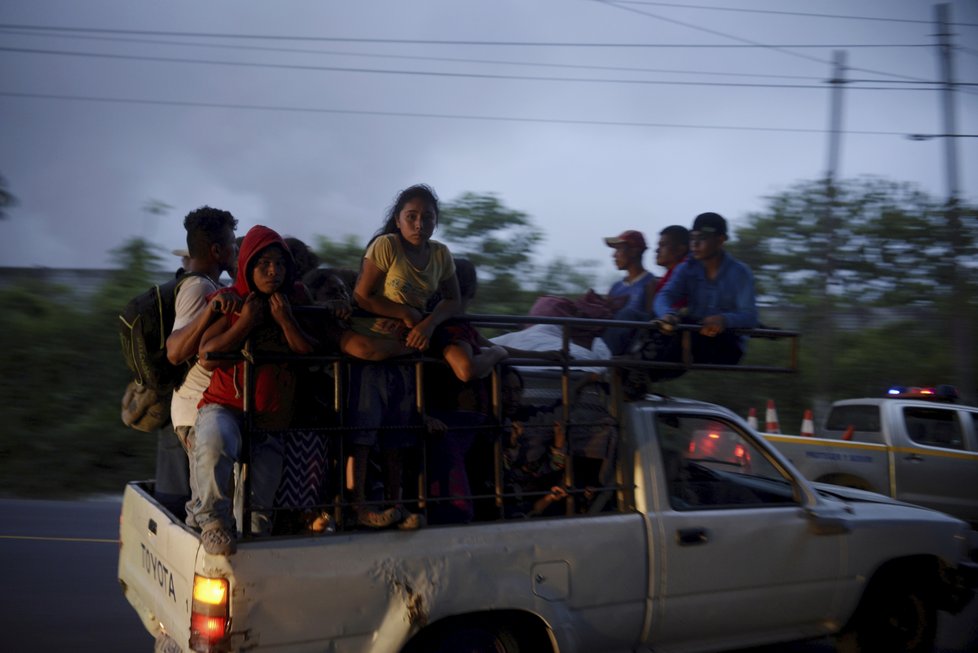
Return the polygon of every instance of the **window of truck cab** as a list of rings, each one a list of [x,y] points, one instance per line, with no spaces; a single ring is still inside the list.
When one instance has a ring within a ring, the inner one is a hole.
[[[881,406],[875,403],[868,404],[846,404],[833,406],[826,421],[825,430],[842,434],[851,426],[854,430],[853,440],[879,444],[884,444],[881,426]]]
[[[735,424],[717,418],[691,414],[659,413],[656,419],[656,429],[670,505],[674,510],[731,509],[767,506],[796,505],[791,478]]]
[[[924,407],[908,406],[903,408],[903,419],[908,437],[916,444],[940,448],[961,450],[965,448],[963,430],[959,420],[957,410],[937,407]]]

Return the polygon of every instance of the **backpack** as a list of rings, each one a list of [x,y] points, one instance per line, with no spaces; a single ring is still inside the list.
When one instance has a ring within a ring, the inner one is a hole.
[[[119,316],[120,339],[123,357],[134,378],[130,385],[140,389],[139,396],[143,397],[143,404],[152,396],[152,405],[166,403],[166,410],[156,409],[152,412],[157,418],[140,427],[138,421],[127,420],[126,401],[123,402],[123,421],[134,428],[147,431],[163,426],[169,419],[168,401],[170,391],[180,383],[189,368],[187,364],[173,365],[168,361],[166,351],[166,339],[171,333],[175,317],[175,298],[177,290],[184,280],[192,276],[206,276],[198,273],[179,273],[163,284],[155,285],[131,299]]]

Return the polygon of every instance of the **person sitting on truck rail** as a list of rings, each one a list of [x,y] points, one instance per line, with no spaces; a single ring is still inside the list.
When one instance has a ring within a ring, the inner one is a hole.
[[[621,299],[625,303],[616,309],[613,320],[648,321],[652,316],[652,301],[656,286],[657,278],[643,266],[643,255],[648,248],[643,234],[635,230],[628,230],[615,237],[608,237],[604,239],[605,244],[614,249],[613,259],[617,268],[625,272],[625,277],[615,282],[608,292],[608,299]],[[607,327],[600,336],[614,355],[621,355],[628,351],[634,332],[633,328]]]
[[[731,329],[744,328],[755,328],[758,324],[753,275],[748,267],[725,251],[723,246],[728,236],[726,220],[717,213],[707,212],[697,216],[690,231],[691,257],[677,267],[668,283],[656,294],[653,304],[655,314],[665,332],[670,332],[681,322],[699,324],[700,329],[692,334],[692,355],[694,363],[737,364],[745,352],[748,338],[734,333]],[[679,347],[674,345],[661,355],[679,361]],[[686,308],[677,309],[677,303],[686,301]]]
[[[368,244],[354,291],[354,298],[358,306],[372,315],[353,318],[351,329],[342,336],[341,347],[345,353],[363,360],[376,361],[429,348],[435,329],[448,318],[458,313],[460,306],[454,261],[447,246],[430,238],[437,226],[439,213],[438,198],[429,186],[418,184],[402,191],[389,211],[384,223]],[[429,314],[424,314],[427,302],[437,290],[442,298]]]
[[[295,280],[295,264],[283,239],[272,229],[259,225],[249,231],[242,242],[234,285],[215,294],[232,293],[242,300],[241,312],[228,314],[212,323],[201,338],[200,361],[205,368],[213,371],[210,383],[201,400],[196,422],[196,440],[192,448],[191,472],[195,480],[193,497],[188,507],[187,523],[201,530],[201,542],[206,553],[225,555],[233,554],[236,549],[232,504],[233,469],[242,449],[242,424],[244,393],[244,361],[208,360],[206,354],[238,352],[249,339],[258,352],[311,353],[319,343],[301,327],[292,312],[290,305],[309,302],[305,287]],[[282,456],[281,441],[268,433],[251,438],[250,446],[251,499],[255,508],[249,528],[252,532],[266,534],[271,531],[270,511],[281,476]],[[255,369],[254,425],[262,429],[283,429],[291,422],[295,387],[294,374],[286,363],[265,363]]]
[[[447,319],[457,314],[460,308],[459,292],[452,255],[445,245],[431,239],[438,222],[439,208],[437,195],[428,185],[418,184],[401,191],[388,212],[384,223],[367,246],[353,296],[359,307],[373,315],[352,317],[350,330],[344,332],[341,341],[342,352],[365,361],[381,361],[391,357],[429,350],[436,329]],[[418,528],[421,519],[402,508],[401,476],[406,451],[417,447],[417,434],[409,430],[379,430],[383,424],[409,424],[415,389],[414,375],[406,365],[361,365],[351,366],[350,393],[350,410],[355,429],[352,441],[354,456],[354,491],[358,523],[369,528],[383,528],[396,523],[402,528]],[[385,493],[392,506],[381,512],[366,504],[365,492],[366,474],[370,452],[379,447],[385,467]],[[424,314],[427,302],[437,290],[442,298],[429,314]]]
[[[652,317],[654,295],[658,293],[671,278],[675,268],[687,258],[689,251],[689,230],[681,225],[671,225],[661,230],[655,251],[657,264],[665,268],[666,272],[662,277],[641,276],[629,283],[628,279],[616,282],[609,293],[609,298],[631,296],[629,303],[615,314],[615,319],[632,320],[646,320]],[[628,354],[637,348],[636,338],[637,334],[634,328],[607,328],[601,336],[613,354],[618,355]],[[638,238],[630,235],[639,232],[626,232],[616,239],[604,239],[610,244],[615,242],[615,260],[619,267],[627,260],[622,252],[636,249],[636,244],[629,247],[626,243],[633,240],[637,245]],[[639,279],[644,280],[652,279],[641,292],[642,298],[648,297],[648,310],[640,310],[637,304]],[[685,299],[680,299],[674,307],[678,309],[685,306]]]
[[[658,278],[655,288],[656,295],[670,280],[677,267],[688,258],[690,241],[689,231],[686,227],[679,225],[669,225],[660,232],[656,250],[656,264],[666,269],[664,276]],[[675,308],[682,308],[685,304],[684,300],[680,298]]]

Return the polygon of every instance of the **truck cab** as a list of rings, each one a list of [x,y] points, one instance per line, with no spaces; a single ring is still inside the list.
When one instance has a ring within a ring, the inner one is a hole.
[[[907,502],[926,506],[978,524],[978,407],[956,404],[956,393],[939,388],[892,389],[885,397],[841,400],[833,403],[825,422],[824,436],[834,440],[885,447],[890,459],[885,483],[875,482],[867,488]],[[874,448],[866,447],[866,455],[872,455]]]

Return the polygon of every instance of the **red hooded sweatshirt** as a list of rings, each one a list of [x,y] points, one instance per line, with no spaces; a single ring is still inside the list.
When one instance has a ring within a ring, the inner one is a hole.
[[[301,283],[295,281],[295,265],[289,249],[280,235],[270,228],[259,225],[250,229],[242,241],[238,257],[238,266],[235,280],[232,286],[216,291],[207,300],[220,293],[234,293],[243,300],[253,292],[259,293],[253,282],[253,270],[259,254],[269,246],[279,246],[286,254],[287,275],[279,290],[295,305],[307,303],[307,296]],[[295,391],[295,376],[285,363],[270,363],[257,366],[253,408],[257,426],[264,428],[286,428],[291,420]],[[204,393],[198,407],[213,403],[243,411],[244,385],[244,360],[231,366],[214,369],[209,387]],[[264,322],[253,330],[249,337],[254,352],[289,353],[290,349],[281,330],[268,313]],[[237,321],[239,314],[225,315],[229,327]]]

